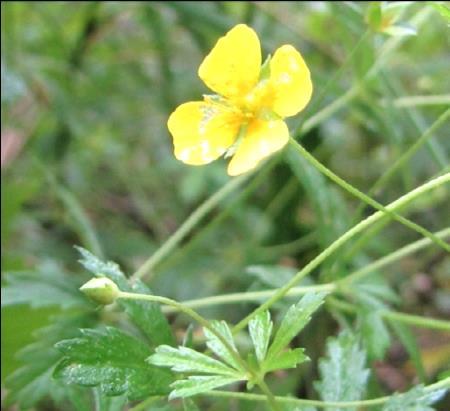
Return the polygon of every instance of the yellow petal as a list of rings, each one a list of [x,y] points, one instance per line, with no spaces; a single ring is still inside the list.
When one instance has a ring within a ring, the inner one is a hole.
[[[244,24],[239,24],[229,31],[225,36],[220,38],[212,50],[206,57],[199,68],[198,75],[210,89],[223,96],[230,98],[244,95],[252,89],[256,84],[259,77],[261,62],[261,49],[259,40],[254,30]]]
[[[220,105],[203,102],[189,102],[179,106],[170,116],[168,122],[168,128],[173,137],[175,158],[187,164],[194,165],[200,165],[209,163],[221,156],[234,142],[237,136],[240,125],[240,118]]]
[[[277,49],[273,57],[270,62],[270,82],[275,94],[272,107],[275,112],[282,117],[287,117],[295,115],[305,107],[311,98],[313,88],[309,70],[300,53],[292,45],[284,45]]]
[[[289,131],[287,126],[284,121],[278,120],[267,121],[259,120],[254,120],[250,124],[246,134],[238,146],[235,154],[229,164],[228,169],[228,174],[232,176],[238,175],[246,172],[254,168],[265,158],[284,147],[287,143],[289,139]]]

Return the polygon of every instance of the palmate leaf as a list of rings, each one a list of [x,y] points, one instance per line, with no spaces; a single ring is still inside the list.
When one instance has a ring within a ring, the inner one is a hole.
[[[54,348],[54,344],[61,339],[74,337],[78,332],[78,328],[92,325],[93,319],[87,315],[78,315],[74,316],[61,316],[53,319],[53,324],[39,330],[35,334],[37,341],[21,350],[18,355],[19,359],[26,364],[17,370],[6,379],[7,395],[4,402],[4,406],[15,404],[25,410],[35,406],[43,399],[50,396],[57,405],[68,401],[72,403],[76,410],[87,409],[85,393],[81,393],[79,387],[64,387],[52,378],[53,370],[62,357],[60,352]]]
[[[385,404],[382,409],[382,411],[434,411],[434,408],[430,407],[430,406],[443,397],[447,390],[443,389],[437,390],[433,392],[425,392],[423,385],[419,385],[405,393],[397,394],[393,395]]]
[[[363,343],[366,348],[369,359],[382,359],[390,345],[390,334],[381,315],[380,311],[370,311],[366,309],[361,309],[359,313],[361,334]]]
[[[2,307],[11,305],[22,304],[28,304],[33,307],[37,307],[58,306],[62,308],[72,308],[92,305],[78,290],[84,280],[65,273],[63,268],[53,262],[45,262],[35,271],[8,272],[5,276],[7,284],[1,289],[1,303]]]
[[[268,361],[278,356],[279,354],[306,325],[310,320],[312,315],[320,306],[323,303],[326,293],[308,293],[296,304],[291,306],[284,317],[271,345],[269,348],[267,356]]]
[[[132,322],[140,329],[152,344],[153,347],[162,344],[175,345],[175,340],[173,334],[165,316],[162,313],[158,304],[145,301],[126,300],[122,299],[117,302],[124,310],[127,314]],[[144,294],[151,294],[151,292],[145,284],[140,281],[136,281],[131,285],[126,277],[120,269],[118,265],[113,262],[104,262],[99,259],[88,251],[80,247],[76,247],[82,256],[80,263],[89,271],[97,276],[105,276],[115,282],[122,291],[132,292]]]
[[[163,367],[169,367],[174,371],[181,372],[204,373],[235,377],[235,376],[239,376],[239,372],[231,368],[222,362],[187,347],[180,347],[176,348],[165,345],[157,347],[154,354],[148,358],[147,363]]]
[[[270,315],[270,311],[263,311],[255,316],[249,323],[248,327],[249,331],[255,350],[256,358],[260,364],[264,361],[267,351],[271,335],[273,326]]]
[[[196,375],[190,376],[186,379],[178,380],[171,384],[172,390],[168,398],[187,397],[209,391],[218,387],[246,379],[245,370],[234,369],[218,360],[212,358],[187,347],[182,347],[175,348],[165,345],[156,348],[155,353],[146,360],[151,364],[163,367],[170,367],[173,371],[182,372],[189,372],[208,375]],[[213,346],[223,356],[222,347]]]
[[[327,356],[319,362],[319,372],[321,377],[320,381],[314,384],[323,401],[355,401],[360,400],[363,396],[366,388],[369,372],[365,367],[366,357],[365,352],[361,349],[355,337],[347,331],[341,334],[336,338],[330,339],[327,344]],[[327,411],[344,411],[351,410],[350,408],[327,408]]]
[[[215,388],[230,384],[241,380],[238,378],[222,376],[212,375],[210,376],[191,376],[186,379],[174,382],[171,386],[173,389],[169,396],[169,399],[187,397],[206,392],[213,390]]]
[[[295,368],[299,364],[310,359],[304,354],[304,348],[297,348],[290,350],[284,351],[280,353],[275,357],[271,357],[262,363],[262,367],[264,372],[268,372],[278,370],[290,368]]]
[[[125,394],[131,400],[137,400],[153,395],[163,395],[169,392],[169,385],[173,380],[171,372],[148,364],[145,360],[151,353],[150,348],[142,342],[118,329],[112,327],[108,327],[103,331],[84,329],[81,337],[62,341],[56,344],[57,349],[65,356],[55,369],[54,376],[67,384],[75,384],[83,386],[98,386],[105,395],[114,396]]]
[[[236,359],[218,337],[208,329],[204,327],[203,331],[206,339],[206,344],[209,349],[213,352],[221,359],[240,372],[245,373],[245,371]],[[237,349],[235,345],[231,331],[229,327],[225,321],[213,321],[211,325],[227,342],[230,347],[237,353]]]

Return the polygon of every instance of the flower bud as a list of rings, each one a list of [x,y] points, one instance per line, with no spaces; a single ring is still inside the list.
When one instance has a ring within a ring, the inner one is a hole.
[[[119,295],[120,291],[116,284],[113,281],[106,277],[101,277],[97,278],[93,278],[79,288],[83,293],[94,301],[101,304],[105,305],[112,304],[116,300]]]

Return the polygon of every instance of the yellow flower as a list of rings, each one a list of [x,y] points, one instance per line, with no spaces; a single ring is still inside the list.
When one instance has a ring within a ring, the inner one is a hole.
[[[218,95],[205,95],[203,101],[188,102],[179,106],[169,117],[168,127],[173,137],[175,157],[185,163],[192,165],[201,165],[209,163],[223,155],[233,156],[228,167],[228,174],[234,176],[244,173],[254,168],[265,158],[284,147],[289,139],[289,130],[283,119],[294,115],[301,111],[309,102],[312,92],[312,84],[309,70],[299,52],[292,45],[284,45],[277,49],[274,55],[261,67],[262,60],[260,42],[254,30],[243,24],[239,24],[218,40],[215,46],[202,63],[198,72],[199,76],[210,89]]]

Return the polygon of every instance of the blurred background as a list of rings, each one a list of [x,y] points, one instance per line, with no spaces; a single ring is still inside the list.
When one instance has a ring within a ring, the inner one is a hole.
[[[36,339],[35,331],[52,323],[54,316],[72,308],[70,301],[64,304],[65,287],[74,287],[88,278],[77,262],[78,254],[73,246],[79,244],[101,257],[118,262],[129,275],[137,269],[198,205],[228,181],[225,159],[203,167],[189,167],[175,160],[165,121],[179,103],[197,99],[208,91],[196,74],[199,65],[216,40],[235,24],[245,22],[259,32],[265,56],[287,42],[302,52],[312,74],[315,91],[310,107],[290,122],[291,130],[325,165],[366,193],[381,174],[449,107],[449,25],[437,8],[419,1],[401,10],[401,29],[388,31],[390,20],[378,26],[366,2],[166,2],[1,2],[1,204],[2,284],[7,280],[17,285],[2,295],[2,382],[23,363],[15,354]],[[155,271],[149,284],[154,293],[180,300],[278,286],[352,225],[359,203],[288,153],[282,153],[222,202]],[[398,310],[441,318],[450,317],[450,258],[435,246],[410,256],[378,273]],[[375,196],[384,205],[447,168],[450,145],[448,124],[435,132],[431,140],[415,154]],[[417,234],[393,222],[377,232],[349,257],[333,256],[314,277],[315,281],[331,280],[418,239]],[[405,389],[417,379],[415,370],[394,334],[381,358],[371,358],[377,378],[372,393]],[[449,335],[415,329],[427,381],[447,369],[450,361]],[[415,203],[409,217],[434,232],[449,225],[448,190],[441,188]],[[313,358],[322,354],[326,336],[334,334],[338,326],[329,314],[317,317],[301,341]],[[201,310],[207,317],[237,321],[254,305],[242,304]],[[316,122],[304,133],[295,132],[302,123],[349,91],[353,93],[341,104],[340,109]],[[299,383],[302,374],[291,373],[276,390],[280,394],[298,386],[298,395],[312,395],[311,382]],[[182,333],[186,324],[179,318],[173,325]],[[380,58],[387,44],[393,49]]]

